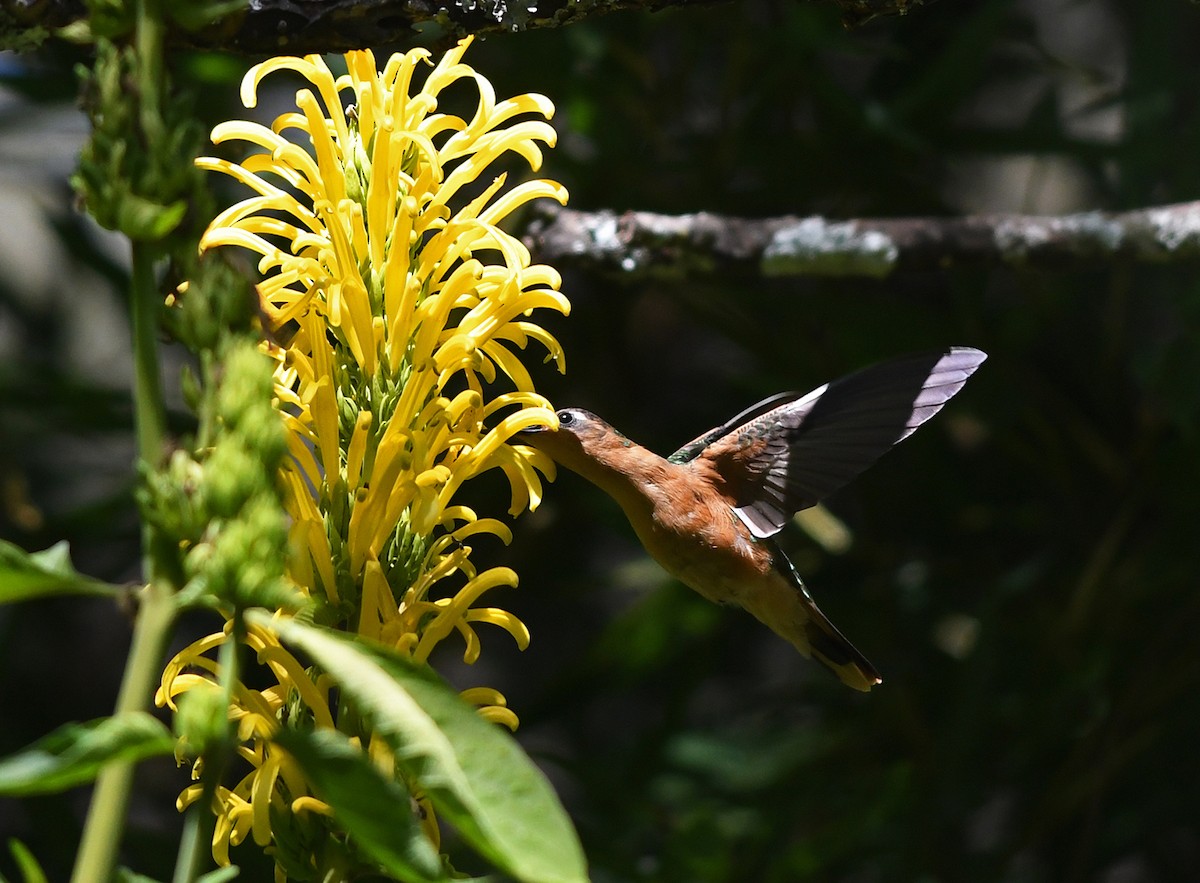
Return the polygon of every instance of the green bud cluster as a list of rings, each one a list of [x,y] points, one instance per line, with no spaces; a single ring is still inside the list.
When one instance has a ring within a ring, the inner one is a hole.
[[[174,98],[160,111],[147,96],[158,93],[163,84],[148,85],[142,60],[132,47],[122,47],[106,39],[98,40],[93,70],[80,67],[84,105],[92,121],[92,135],[82,148],[79,167],[71,181],[89,211],[101,226],[121,232],[136,242],[161,242],[179,229],[189,206],[198,207],[200,217],[208,201],[199,175],[190,162],[180,160],[196,156],[203,135],[198,124],[187,111],[189,100]]]
[[[201,403],[201,421],[212,426],[212,444],[195,453],[177,449],[163,469],[147,475],[139,496],[144,516],[175,551],[174,571],[188,602],[214,606],[297,608],[304,600],[284,577],[288,540],[286,519],[277,482],[279,469],[286,452],[285,433],[272,401],[271,367],[252,340],[245,339],[229,344],[220,367],[220,380]]]
[[[187,602],[219,607],[300,607],[304,599],[283,575],[288,551],[287,521],[277,477],[287,452],[285,431],[275,404],[271,362],[260,350],[255,293],[237,269],[216,257],[201,260],[186,290],[176,294],[166,322],[171,331],[199,355],[199,373],[185,374],[185,397],[198,413],[199,427],[193,451],[175,450],[164,468],[146,475],[140,496],[144,514],[174,558],[170,569]]]
[[[183,568],[189,586],[199,588],[211,598],[233,602],[237,607],[260,606],[271,608],[300,606],[302,598],[283,577],[287,551],[287,525],[278,484],[278,473],[286,452],[284,429],[272,400],[271,365],[252,340],[243,339],[227,347],[211,400],[214,442],[203,454],[200,492],[209,521],[199,541],[184,555]]]
[[[186,290],[177,293],[172,297],[173,304],[164,317],[165,324],[172,337],[203,357],[209,353],[215,355],[228,337],[254,333],[258,323],[259,298],[247,278],[250,267],[242,270],[228,262],[223,254],[209,252],[196,261],[189,261],[189,284]],[[195,388],[184,392],[198,402]],[[200,385],[193,380],[193,386]]]

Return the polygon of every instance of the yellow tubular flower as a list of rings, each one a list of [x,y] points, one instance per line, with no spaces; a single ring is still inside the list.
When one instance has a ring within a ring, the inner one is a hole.
[[[532,339],[562,371],[564,354],[553,336],[529,319],[536,309],[569,312],[554,269],[534,264],[523,243],[497,226],[531,200],[547,197],[565,204],[567,192],[552,180],[530,180],[508,187],[506,174],[488,170],[514,154],[537,171],[544,147],[555,143],[550,100],[530,93],[498,102],[490,82],[461,61],[468,39],[433,64],[424,49],[391,56],[380,73],[369,50],[345,55],[346,73],[336,77],[319,56],[273,58],[250,69],[242,84],[242,101],[253,108],[264,76],[290,70],[311,84],[296,93],[296,108],[267,125],[233,120],[213,129],[214,144],[242,141],[259,150],[240,163],[206,156],[197,165],[230,176],[254,193],[218,215],[202,238],[201,249],[232,245],[258,254],[259,290],[271,340],[264,347],[274,360],[276,391],[291,455],[281,477],[292,522],[290,576],[309,595],[330,606],[347,629],[384,642],[424,663],[438,642],[458,634],[467,663],[480,655],[479,623],[501,628],[524,649],[530,634],[517,616],[496,607],[474,605],[491,588],[516,585],[516,574],[502,566],[478,571],[471,561],[471,537],[487,534],[509,542],[509,528],[452,501],[462,483],[492,468],[503,470],[511,489],[510,516],[537,505],[553,464],[539,452],[510,442],[519,429],[556,420],[548,402],[538,394],[520,356]],[[327,814],[290,760],[269,742],[272,731],[293,721],[320,727],[337,727],[328,679],[304,668],[267,633],[250,629],[249,642],[278,684],[263,690],[237,689],[235,719],[251,773],[220,795],[213,855],[226,862],[228,848],[250,835],[262,846],[272,843],[272,819],[302,810],[307,825]],[[212,653],[228,636],[228,630],[184,649],[165,671],[157,701],[168,705],[198,682],[217,679]],[[474,688],[463,693],[490,719],[515,728],[517,719],[496,690]],[[438,111],[442,92],[462,82],[479,94],[470,118]],[[200,795],[195,785],[179,798],[184,805]],[[350,733],[370,745],[370,733]]]

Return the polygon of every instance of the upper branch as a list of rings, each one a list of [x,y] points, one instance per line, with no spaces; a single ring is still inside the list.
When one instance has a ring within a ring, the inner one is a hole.
[[[1119,213],[1090,212],[1062,216],[982,215],[959,218],[928,217],[834,221],[819,217],[735,218],[706,213],[671,216],[645,212],[581,211],[541,205],[521,235],[539,260],[559,266],[586,267],[630,276],[683,277],[694,274],[866,276],[883,277],[900,270],[942,270],[957,265],[1004,265],[1045,268],[1079,268],[1122,260],[1168,262],[1200,259],[1200,201]]]
[[[624,10],[655,11],[670,7],[685,7],[715,3],[721,0],[258,0],[247,2],[247,7],[198,32],[174,31],[169,38],[177,44],[253,55],[318,53],[381,46],[448,45],[470,34],[486,35],[560,26],[602,14]],[[84,0],[0,0],[0,48],[26,48],[50,36],[55,30],[84,21],[87,16]],[[877,16],[903,14],[928,0],[807,0],[838,6],[847,25],[860,24]]]

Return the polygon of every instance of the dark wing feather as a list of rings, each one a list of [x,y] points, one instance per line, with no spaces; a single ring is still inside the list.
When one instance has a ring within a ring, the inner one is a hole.
[[[941,352],[911,356],[869,367],[797,398],[790,394],[773,407],[750,409],[750,417],[715,437],[716,429],[691,445],[707,440],[707,445],[691,455],[710,458],[727,482],[735,500],[736,511],[756,537],[772,537],[795,512],[815,504],[861,473],[884,453],[937,413],[962,387],[987,356],[972,348],[954,347]]]

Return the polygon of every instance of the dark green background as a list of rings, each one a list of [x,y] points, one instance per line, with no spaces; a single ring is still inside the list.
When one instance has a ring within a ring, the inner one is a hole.
[[[829,556],[797,530],[783,540],[823,608],[882,672],[886,683],[867,697],[846,689],[739,610],[715,608],[665,578],[642,554],[615,504],[574,476],[563,475],[508,549],[481,544],[476,562],[516,566],[522,587],[490,597],[528,622],[534,643],[521,655],[497,629],[473,670],[446,651],[438,665],[456,684],[499,687],[523,719],[520,736],[553,779],[578,826],[598,881],[1165,881],[1194,879],[1200,867],[1200,672],[1197,525],[1200,521],[1198,267],[1099,264],[1088,270],[1048,272],[972,269],[878,281],[750,278],[669,282],[564,273],[572,317],[546,320],[568,349],[568,376],[540,375],[555,404],[587,406],[662,454],[770,392],[814,386],[875,360],[949,344],[977,345],[992,356],[960,397],[930,425],[829,503],[855,535],[849,553]],[[615,16],[567,29],[485,40],[466,56],[504,95],[537,90],[554,98],[561,141],[543,171],[569,186],[573,207],[861,217],[1134,208],[1193,199],[1200,189],[1200,106],[1195,65],[1200,9],[1186,3],[950,2],[849,32],[820,4],[751,2],[676,13]],[[0,457],[4,537],[36,549],[66,536],[82,570],[113,581],[136,578],[137,523],[130,492],[131,439],[120,334],[106,362],[81,338],[79,316],[120,316],[124,267],[119,245],[97,238],[72,212],[63,163],[9,151],[4,187],[35,186],[55,244],[40,284],[0,271]],[[53,601],[0,610],[0,751],[8,753],[61,722],[109,713],[129,632],[125,615],[98,602]],[[0,108],[0,147],[38,135],[30,106],[70,119],[70,60],[60,51],[8,61],[4,78],[31,103]],[[0,834],[22,837],[58,879],[65,874],[87,795],[0,802]],[[146,873],[168,876],[178,821],[171,804],[185,777],[168,763],[146,768],[125,860]],[[245,61],[178,55],[180,73],[202,81],[206,122],[237,115],[235,85]],[[501,481],[481,482],[468,499],[501,510]],[[58,153],[80,125],[43,135]],[[946,632],[976,630],[953,656]],[[42,523],[17,505],[22,481]],[[188,621],[179,640],[212,624]]]

